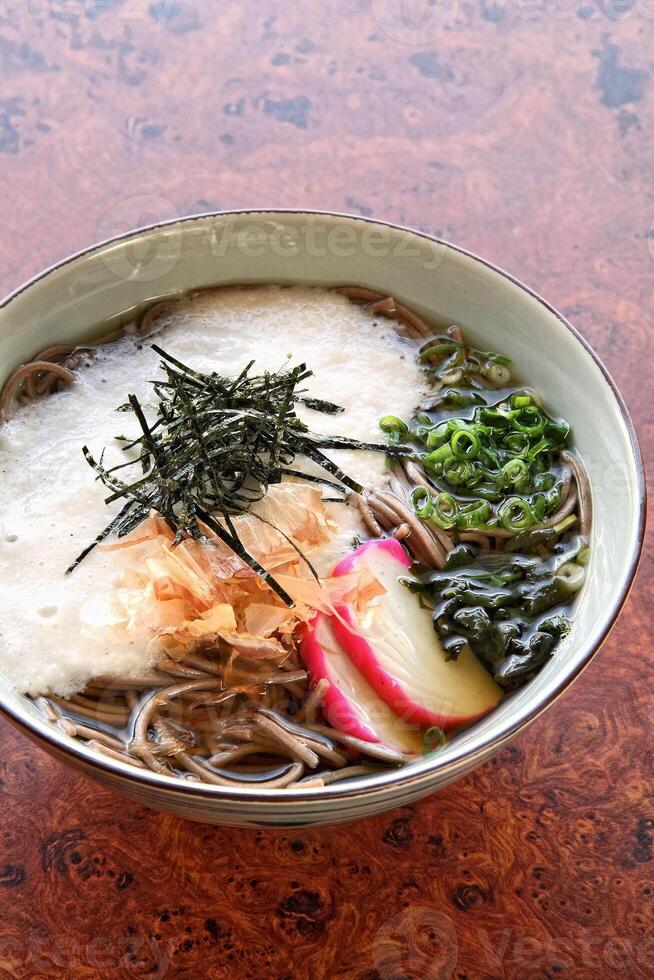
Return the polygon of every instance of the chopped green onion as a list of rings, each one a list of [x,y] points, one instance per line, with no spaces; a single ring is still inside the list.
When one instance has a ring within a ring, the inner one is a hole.
[[[424,457],[422,462],[429,468],[433,468],[442,463],[446,460],[453,457],[453,452],[450,443],[446,443]]]
[[[520,408],[512,415],[511,422],[512,426],[516,429],[531,436],[538,435],[544,431],[547,425],[547,420],[545,416],[538,407],[532,405],[528,405]]]
[[[520,531],[531,527],[535,522],[534,514],[528,501],[519,497],[510,497],[503,502],[498,511],[498,516],[502,526],[511,531]]]
[[[460,426],[460,420],[456,419],[448,419],[436,425],[433,429],[435,435],[440,441],[448,440],[452,433],[456,432]]]
[[[488,361],[492,363],[502,365],[509,368],[511,364],[511,359],[493,352],[483,351],[473,347],[469,347],[467,352],[483,361]]]
[[[438,726],[432,726],[424,732],[423,741],[424,753],[427,754],[443,747],[446,743],[446,736],[444,731]]]
[[[452,452],[457,459],[466,461],[477,456],[480,450],[481,446],[479,438],[472,428],[461,428],[454,433],[451,439],[450,444]]]
[[[443,444],[443,439],[442,434],[439,433],[437,429],[431,429],[426,435],[425,441],[428,449],[434,449]]]
[[[456,524],[458,528],[477,528],[481,525],[491,516],[492,510],[490,503],[486,500],[481,500],[477,503],[460,509],[457,519]]]
[[[515,454],[525,453],[529,447],[529,438],[527,434],[523,432],[511,432],[504,440],[504,445]]]
[[[570,431],[570,426],[565,420],[559,419],[549,419],[547,427],[548,435],[555,440],[560,447],[564,445]]]
[[[382,431],[388,434],[398,434],[402,436],[406,435],[409,431],[408,425],[401,419],[396,416],[388,415],[380,419],[379,425]]]
[[[433,345],[420,353],[420,362],[430,362],[441,359],[447,354],[463,350],[463,345],[457,343],[453,341],[449,341]]]
[[[506,386],[509,382],[511,378],[511,372],[507,366],[499,363],[494,363],[489,361],[485,363],[481,373],[493,384],[499,386]]]
[[[531,459],[535,459],[537,455],[552,448],[552,445],[549,439],[543,438],[527,451],[527,456]]]
[[[461,368],[456,368],[453,370],[449,370],[445,373],[441,374],[441,379],[444,384],[453,385],[459,384],[463,376],[463,372]]]
[[[578,591],[584,583],[585,577],[585,571],[583,567],[576,562],[567,562],[558,569],[557,576],[563,579],[567,586],[574,592]]]
[[[553,529],[557,534],[561,534],[570,527],[577,521],[577,516],[573,514],[574,515],[570,515],[553,527]],[[579,556],[577,556],[577,561],[579,561]]]
[[[411,498],[412,505],[417,516],[424,520],[430,519],[434,511],[433,503],[431,497],[427,488],[419,486],[412,491]]]
[[[454,527],[458,524],[459,510],[458,505],[452,494],[442,491],[437,496],[433,501],[433,511],[430,519],[441,528],[446,530]]]
[[[510,423],[506,416],[495,409],[486,407],[479,410],[478,417],[480,422],[481,422],[488,426],[506,428]]]
[[[475,474],[475,469],[471,463],[462,461],[451,456],[443,462],[442,470],[443,475],[451,485],[458,486],[467,484]]]
[[[535,491],[545,492],[550,490],[556,485],[556,478],[553,473],[549,472],[544,473],[536,473],[533,478],[532,483]]]
[[[526,477],[528,473],[528,467],[526,462],[520,458],[514,458],[502,466],[500,473],[502,481],[505,486],[515,484]]]

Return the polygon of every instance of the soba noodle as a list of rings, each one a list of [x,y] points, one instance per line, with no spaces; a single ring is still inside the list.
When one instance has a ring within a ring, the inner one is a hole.
[[[311,690],[305,668],[295,647],[286,647],[283,656],[251,657],[225,646],[205,650],[201,644],[178,659],[163,657],[143,676],[94,677],[83,691],[68,697],[40,696],[33,699],[45,718],[67,736],[79,739],[104,756],[159,773],[223,787],[254,786],[261,788],[314,787],[376,771],[380,766],[401,765],[407,758],[401,753],[379,743],[364,741],[328,726],[321,715],[321,705],[328,686],[323,679]],[[442,569],[456,542],[452,533],[418,517],[411,497],[416,488],[432,489],[423,467],[409,458],[397,461],[387,485],[366,490],[355,498],[363,524],[371,539],[394,535],[422,567]],[[8,418],[16,398],[35,399],[74,383],[76,368],[94,356],[94,346],[61,345],[48,348],[12,373],[0,394],[0,418]],[[356,286],[345,286],[335,291],[372,312],[393,320],[399,332],[417,342],[423,352],[435,342],[434,330],[412,311],[386,294]],[[585,472],[575,455],[564,451],[560,505],[543,526],[553,528],[576,514],[580,534],[587,540],[590,527],[590,490]],[[516,532],[501,527],[479,528],[461,531],[456,538],[483,553],[500,552]],[[143,315],[135,330],[143,338],[156,329],[158,319],[174,310],[177,300],[154,303]],[[453,325],[447,336],[458,346],[466,344],[459,328]],[[480,372],[473,379],[482,388],[493,388]]]

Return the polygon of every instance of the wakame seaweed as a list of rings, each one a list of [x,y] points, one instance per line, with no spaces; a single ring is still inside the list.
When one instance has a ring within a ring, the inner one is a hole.
[[[386,444],[364,443],[346,436],[314,434],[295,412],[299,402],[316,411],[333,415],[343,411],[336,403],[308,397],[301,385],[313,374],[304,364],[272,373],[252,374],[252,360],[236,378],[193,370],[156,345],[152,349],[160,356],[164,377],[151,382],[157,401],[143,406],[133,394],[118,410],[134,414],[142,433],[136,438],[117,437],[125,453],[135,454],[124,462],[108,468],[84,446],[83,455],[110,493],[105,502],[125,501],[123,508],[69,567],[69,573],[110,533],[122,537],[139,525],[152,509],[162,515],[175,532],[175,544],[186,538],[208,541],[204,528],[208,528],[264,579],[289,606],[292,598],[241,545],[232,517],[249,512],[251,505],[265,496],[269,486],[288,476],[318,482],[341,491],[345,500],[347,490],[358,492],[363,488],[325,455],[324,449],[350,448],[389,452]],[[292,464],[301,455],[319,466],[328,476],[306,474]],[[402,455],[403,449],[390,451]],[[121,477],[125,470],[131,478]]]
[[[501,686],[510,689],[518,686],[530,678],[553,652],[556,645],[569,631],[571,623],[563,608],[571,602],[583,581],[582,565],[575,563],[584,545],[581,537],[570,535],[555,544],[550,557],[502,552],[482,552],[477,554],[467,545],[458,545],[449,553],[443,569],[426,572],[406,583],[413,591],[418,592],[433,610],[434,629],[449,660],[455,660],[468,645]]]

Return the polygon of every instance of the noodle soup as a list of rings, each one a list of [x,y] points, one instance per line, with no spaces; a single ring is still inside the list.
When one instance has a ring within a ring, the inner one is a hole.
[[[507,356],[474,348],[457,325],[441,335],[390,297],[352,286],[338,291],[272,286],[213,290],[157,304],[120,336],[87,348],[53,348],[12,376],[3,392],[2,570],[12,588],[1,595],[2,672],[59,727],[103,752],[166,775],[224,785],[322,785],[436,752],[453,732],[491,711],[506,691],[528,681],[553,654],[569,628],[568,608],[584,580],[591,501],[583,467],[570,448],[569,426],[543,408],[537,392],[514,381]]]

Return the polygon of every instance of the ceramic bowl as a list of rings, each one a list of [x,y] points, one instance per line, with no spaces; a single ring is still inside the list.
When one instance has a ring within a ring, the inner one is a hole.
[[[223,788],[167,778],[98,755],[45,722],[33,705],[0,681],[0,708],[34,741],[60,759],[140,803],[200,821],[246,826],[294,826],[330,823],[364,817],[413,801],[450,783],[484,761],[524,729],[561,694],[589,662],[614,623],[634,575],[643,536],[645,494],[642,464],[633,428],[619,392],[597,357],[567,320],[540,297],[505,272],[458,247],[417,232],[363,218],[335,214],[271,211],[210,214],[177,220],[126,234],[66,259],[21,287],[0,304],[0,358],[2,383],[13,368],[51,344],[87,341],[100,323],[126,321],[134,310],[159,297],[204,286],[234,283],[295,283],[331,286],[354,283],[391,294],[436,325],[460,323],[479,346],[509,353],[519,376],[538,387],[548,403],[573,424],[576,445],[591,474],[594,513],[589,577],[578,604],[571,634],[534,680],[505,700],[492,714],[452,739],[444,749],[407,767],[314,789],[270,790]]]

